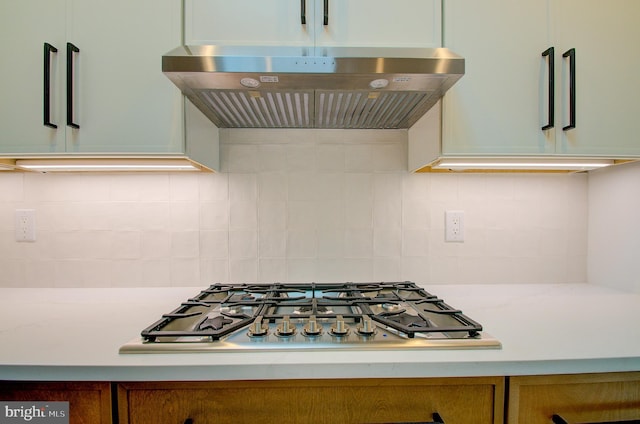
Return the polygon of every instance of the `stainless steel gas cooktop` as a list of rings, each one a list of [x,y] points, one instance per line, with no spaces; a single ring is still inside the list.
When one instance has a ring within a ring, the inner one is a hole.
[[[184,302],[177,308],[143,330],[140,337],[122,346],[119,353],[235,351],[307,350],[311,349],[360,350],[450,348],[501,348],[500,342],[484,332],[480,324],[412,282],[378,282],[374,283],[289,283],[249,284],[215,284]]]

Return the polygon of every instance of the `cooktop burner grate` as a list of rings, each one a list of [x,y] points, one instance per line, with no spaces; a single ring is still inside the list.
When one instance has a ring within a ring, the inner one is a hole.
[[[271,349],[348,348],[369,349],[411,347],[500,347],[499,342],[483,333],[480,324],[412,282],[349,283],[324,283],[214,284],[184,302],[177,308],[143,330],[139,342],[123,346],[120,352],[141,351],[239,349]]]

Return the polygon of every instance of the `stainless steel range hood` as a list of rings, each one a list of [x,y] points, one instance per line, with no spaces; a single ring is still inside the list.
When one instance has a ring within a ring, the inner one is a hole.
[[[204,114],[220,128],[299,128],[388,129],[409,128],[437,102],[464,73],[464,59],[445,48],[430,49],[289,47],[267,47],[198,45],[179,47],[162,57],[162,71]]]

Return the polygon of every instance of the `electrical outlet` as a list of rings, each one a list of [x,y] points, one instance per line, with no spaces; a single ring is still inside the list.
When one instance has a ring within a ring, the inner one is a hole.
[[[445,242],[464,242],[464,211],[445,211]]]
[[[21,242],[32,242],[36,240],[35,221],[35,209],[15,209],[15,240]]]

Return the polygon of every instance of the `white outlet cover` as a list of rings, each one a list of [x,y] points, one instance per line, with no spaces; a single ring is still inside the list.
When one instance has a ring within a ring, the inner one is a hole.
[[[35,209],[15,209],[15,240],[21,242],[32,242],[36,240],[35,221]]]
[[[456,210],[452,210],[450,211],[445,211],[445,242],[464,242],[464,211]]]

